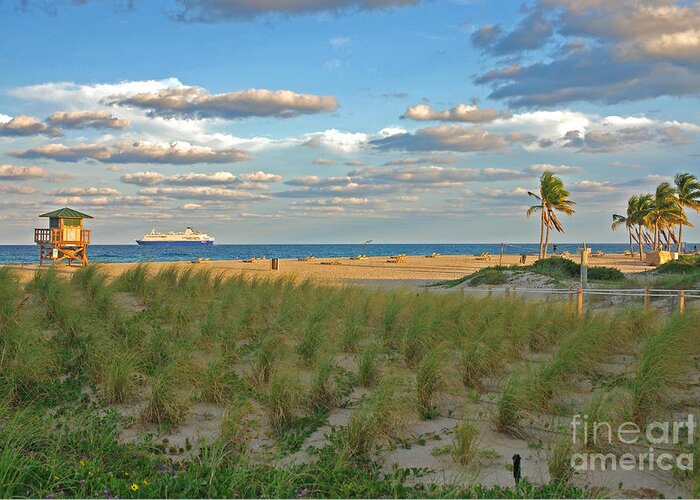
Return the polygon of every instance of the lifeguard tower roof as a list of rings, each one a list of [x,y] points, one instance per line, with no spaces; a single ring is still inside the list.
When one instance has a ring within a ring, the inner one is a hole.
[[[85,214],[67,207],[65,207],[54,211],[39,215],[39,217],[65,218],[78,218],[82,219],[87,218],[93,218],[92,216]]]

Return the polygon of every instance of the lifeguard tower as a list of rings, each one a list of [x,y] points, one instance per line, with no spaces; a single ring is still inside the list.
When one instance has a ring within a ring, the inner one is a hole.
[[[34,240],[40,247],[40,266],[49,258],[54,265],[64,259],[68,259],[68,265],[71,265],[73,261],[77,261],[84,265],[88,264],[87,248],[90,242],[90,230],[83,229],[83,220],[93,217],[64,206],[64,208],[40,215],[39,217],[49,217],[49,229],[36,228]]]

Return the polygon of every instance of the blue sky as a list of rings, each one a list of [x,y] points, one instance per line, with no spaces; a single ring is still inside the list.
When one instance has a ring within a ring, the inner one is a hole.
[[[0,244],[30,243],[37,214],[66,205],[96,216],[90,223],[97,243],[128,243],[154,227],[170,231],[192,224],[229,243],[298,242],[456,242],[537,241],[539,226],[524,216],[540,172],[549,168],[560,174],[578,205],[556,241],[625,241],[626,234],[610,232],[611,213],[624,211],[629,195],[650,191],[677,172],[700,173],[700,2],[662,0],[601,2],[590,0],[481,1],[477,0],[271,0],[263,6],[252,0],[73,1],[6,0],[0,4],[0,217],[3,228]],[[685,239],[700,242],[700,229],[686,228]]]

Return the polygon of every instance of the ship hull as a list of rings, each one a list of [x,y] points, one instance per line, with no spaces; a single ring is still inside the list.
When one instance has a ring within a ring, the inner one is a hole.
[[[156,241],[140,240],[136,240],[136,244],[143,246],[189,246],[189,247],[206,245],[208,246],[213,245],[214,242],[212,240],[204,241]]]

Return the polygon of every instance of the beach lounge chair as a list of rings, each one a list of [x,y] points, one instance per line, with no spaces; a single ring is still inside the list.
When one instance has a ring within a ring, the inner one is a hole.
[[[566,251],[561,254],[562,259],[563,258],[567,258],[571,256],[571,253],[568,251]]]
[[[257,261],[258,259],[254,257],[252,257],[247,260],[242,261],[245,263],[253,263]]]
[[[360,260],[364,260],[368,257],[366,255],[362,254],[356,256],[355,257],[351,257],[350,260],[354,260],[358,261]]]
[[[296,260],[304,262],[310,261],[314,261],[317,259],[313,256],[308,256],[303,258],[299,258]]]
[[[606,254],[602,251],[600,250],[591,255],[594,257],[604,257],[605,255]]]
[[[342,265],[342,262],[338,259],[333,259],[333,260],[322,262],[320,263],[323,265]]]
[[[630,252],[629,250],[625,250],[625,257],[634,257],[634,252]]]
[[[400,254],[395,256],[391,256],[389,260],[387,260],[387,263],[402,263],[406,262],[406,255],[404,254]]]
[[[489,261],[493,258],[491,256],[488,252],[484,252],[476,256],[476,260],[484,260]]]
[[[424,257],[429,258],[435,258],[440,256],[442,254],[436,253],[432,253],[431,255],[427,255]]]

